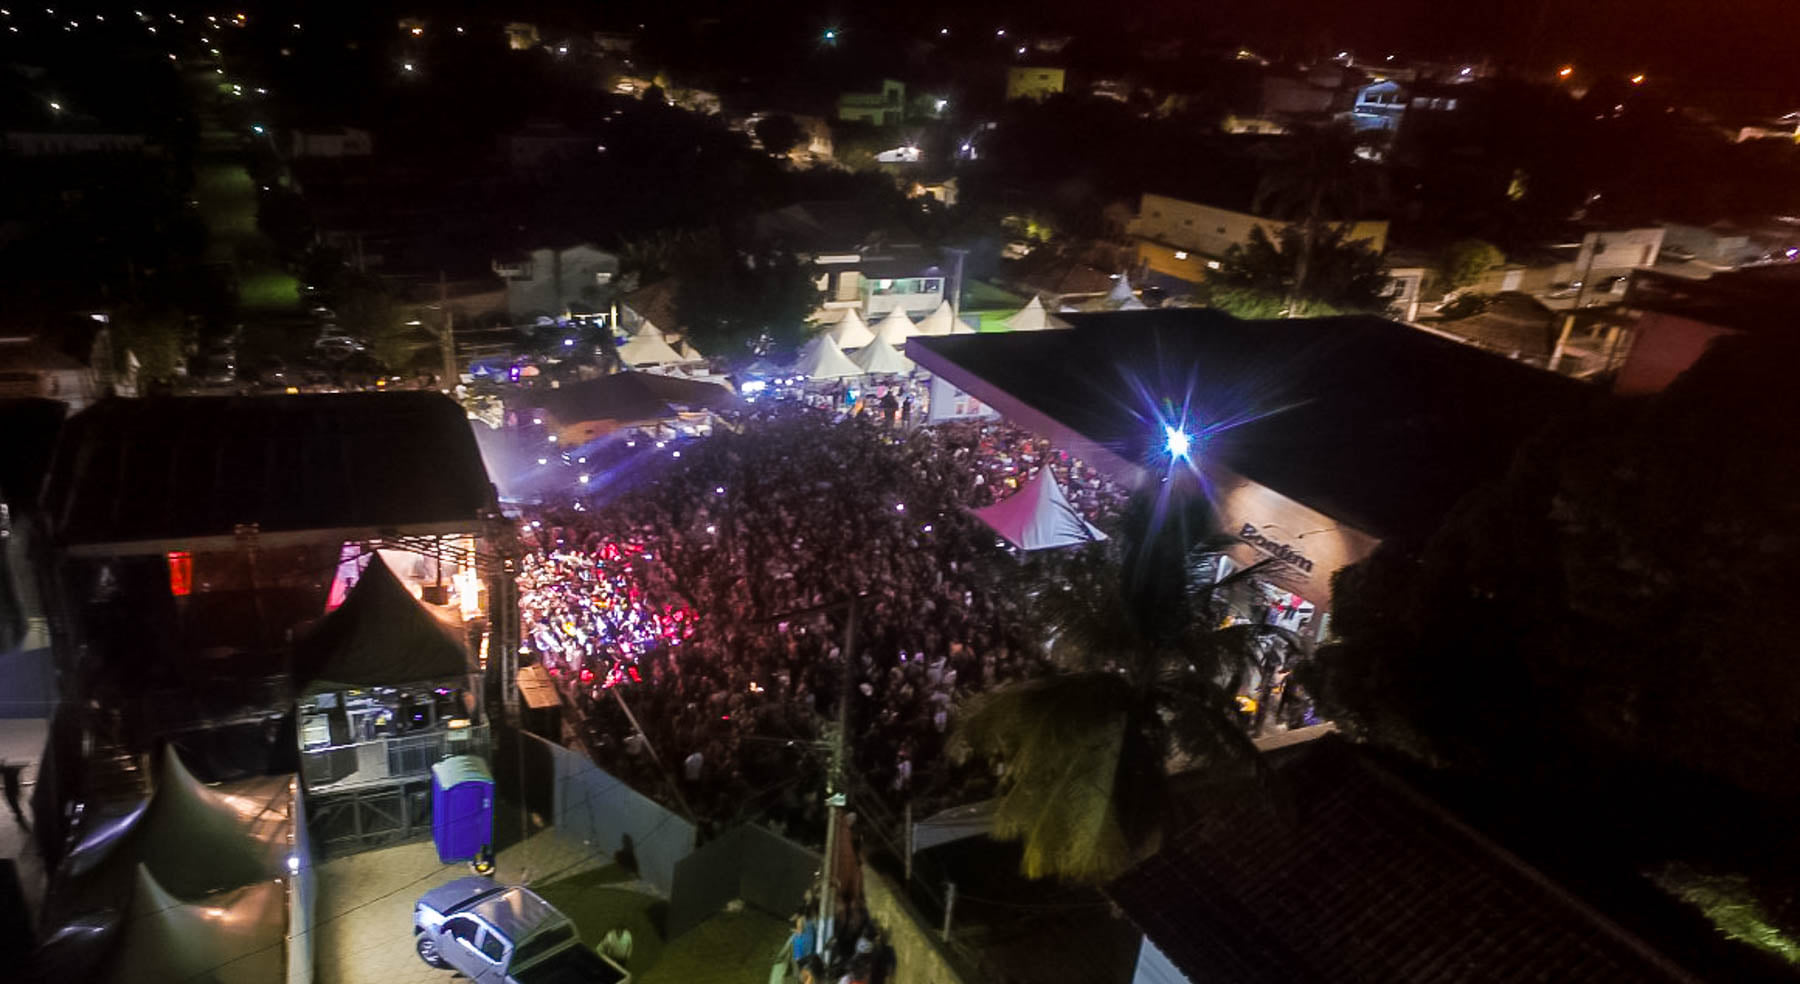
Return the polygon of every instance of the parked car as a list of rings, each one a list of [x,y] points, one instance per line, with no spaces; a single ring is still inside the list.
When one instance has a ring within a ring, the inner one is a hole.
[[[414,908],[415,948],[422,960],[434,967],[454,970],[478,984],[629,984],[630,973],[582,943],[573,923],[540,896],[523,886],[508,887],[481,875],[460,878],[433,889],[420,898]]]
[[[366,344],[349,335],[333,332],[320,334],[313,346],[327,357],[341,359],[366,350]]]

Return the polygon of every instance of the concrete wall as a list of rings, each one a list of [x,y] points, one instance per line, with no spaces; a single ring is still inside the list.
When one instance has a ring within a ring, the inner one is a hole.
[[[695,827],[599,768],[585,756],[532,735],[521,739],[535,743],[551,756],[554,773],[553,823],[561,833],[577,838],[596,852],[617,853],[627,835],[632,839],[641,878],[666,894],[673,891],[676,864],[694,850]]]
[[[801,905],[807,890],[816,883],[821,862],[819,855],[758,826],[744,825],[731,830],[687,856],[676,865],[668,919],[668,937],[679,936],[717,913],[735,899],[785,920]]]
[[[1229,246],[1246,242],[1254,228],[1263,227],[1273,240],[1286,224],[1248,214],[1154,194],[1144,194],[1130,231],[1133,235],[1172,248],[1214,257],[1221,256]],[[1384,221],[1354,221],[1346,239],[1352,242],[1365,242],[1377,253],[1385,253],[1388,222]]]
[[[936,936],[937,928],[923,925],[900,891],[884,876],[864,864],[863,885],[866,905],[872,919],[886,931],[897,958],[893,984],[963,984],[963,980],[945,956]]]

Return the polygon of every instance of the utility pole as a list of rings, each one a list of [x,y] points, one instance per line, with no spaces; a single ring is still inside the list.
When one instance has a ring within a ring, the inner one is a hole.
[[[951,306],[953,324],[952,329],[954,332],[956,322],[960,316],[960,298],[964,275],[964,266],[968,250],[964,248],[946,247],[945,252],[951,253],[955,257],[949,298]]]
[[[447,280],[444,271],[440,270],[439,298],[443,321],[439,333],[439,340],[443,365],[442,389],[454,396],[460,378],[454,347],[453,315],[448,298]]]
[[[818,952],[822,953],[825,942],[823,927],[834,912],[834,873],[841,813],[847,802],[846,794],[848,710],[853,690],[852,681],[854,667],[857,619],[857,599],[854,595],[848,602],[841,683],[835,728],[832,738],[830,769],[827,779],[826,801],[828,808],[828,824],[819,895],[819,912],[815,936]]]
[[[1588,250],[1587,261],[1581,276],[1573,310],[1565,317],[1561,332],[1546,367],[1552,372],[1556,372],[1578,316],[1586,297],[1597,255],[1608,247],[1604,238],[1596,236],[1592,246]]]

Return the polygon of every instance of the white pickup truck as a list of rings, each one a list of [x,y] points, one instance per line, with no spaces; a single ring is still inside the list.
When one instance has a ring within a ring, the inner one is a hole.
[[[477,984],[630,984],[629,973],[582,943],[572,922],[541,897],[523,886],[508,887],[483,876],[462,877],[425,893],[414,906],[415,947],[422,960],[434,967],[456,970]]]

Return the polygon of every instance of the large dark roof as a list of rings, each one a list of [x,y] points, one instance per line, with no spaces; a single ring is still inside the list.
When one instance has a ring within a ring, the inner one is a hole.
[[[1274,755],[1276,797],[1210,791],[1191,822],[1170,834],[1162,851],[1115,882],[1107,892],[1188,980],[1286,984],[1293,981],[1426,982],[1505,981],[1632,982],[1691,980],[1659,954],[1336,738],[1328,738]],[[1292,809],[1278,812],[1270,802],[1287,802]]]
[[[1503,472],[1518,445],[1546,421],[1594,397],[1589,387],[1455,342],[1371,316],[1245,322],[1206,308],[1063,315],[1074,330],[913,338],[908,348],[929,370],[941,358],[1131,462],[1142,461],[1163,442],[1151,402],[1191,400],[1190,427],[1237,421],[1203,439],[1197,449],[1265,487],[1379,537],[1427,535],[1455,502],[1480,482]]]
[[[540,396],[524,398],[526,402],[537,405],[564,426],[585,421],[615,420],[625,423],[669,419],[682,410],[723,410],[737,403],[737,397],[731,390],[716,383],[651,373],[631,371],[617,373],[544,391]]]
[[[1748,332],[1767,331],[1791,332],[1794,299],[1800,295],[1800,264],[1780,264],[1717,274],[1703,281],[1650,270],[1633,270],[1624,302],[1625,307],[1687,317],[1709,324]]]
[[[472,529],[496,501],[463,409],[436,393],[370,393],[242,398],[107,399],[68,419],[44,493],[45,511],[57,540],[66,546],[231,537],[240,525],[256,524],[261,534],[323,530],[379,530],[430,527]]]

